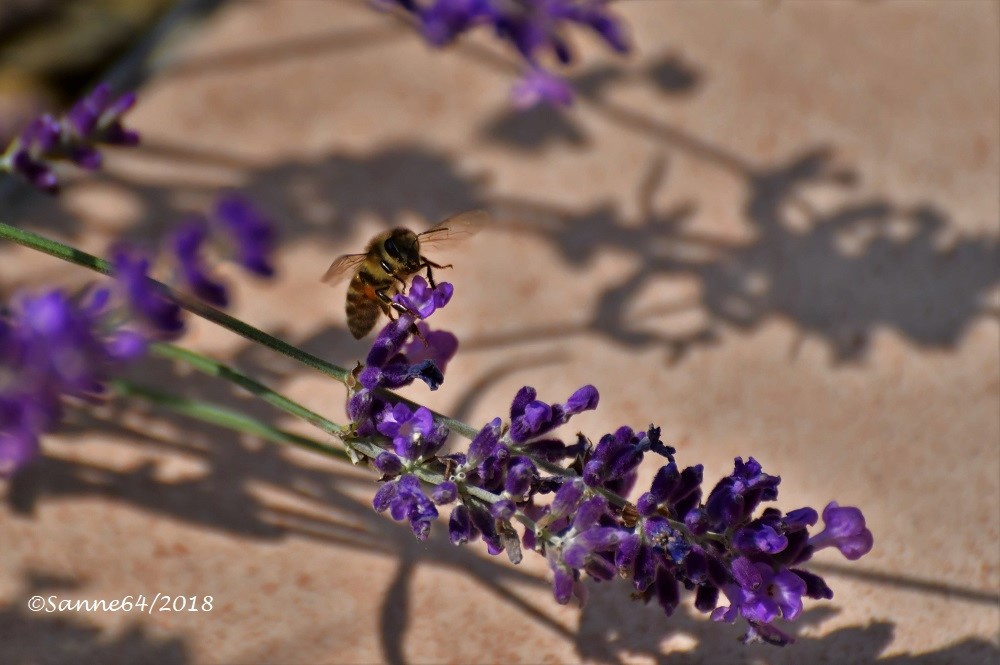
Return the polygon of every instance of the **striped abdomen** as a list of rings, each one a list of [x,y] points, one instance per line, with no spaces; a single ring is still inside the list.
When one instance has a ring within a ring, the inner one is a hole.
[[[351,281],[347,292],[346,311],[349,330],[356,339],[360,339],[369,333],[377,321],[381,311],[386,311],[390,306],[379,297],[380,291],[388,300],[395,292],[395,286],[393,278],[387,275],[383,277],[372,273],[367,263],[361,265]]]

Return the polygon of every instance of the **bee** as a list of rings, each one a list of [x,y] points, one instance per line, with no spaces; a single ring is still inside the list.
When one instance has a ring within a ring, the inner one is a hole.
[[[339,282],[347,275],[352,275],[347,291],[346,308],[348,327],[355,338],[360,339],[372,330],[381,312],[392,318],[393,309],[402,312],[407,311],[393,301],[393,296],[407,286],[407,279],[426,268],[428,283],[434,288],[433,268],[441,269],[453,267],[436,263],[421,254],[421,248],[461,239],[475,233],[490,220],[489,214],[481,210],[472,210],[446,219],[430,229],[418,234],[406,228],[396,228],[379,234],[370,240],[364,253],[343,255],[334,260],[321,280],[331,285]]]

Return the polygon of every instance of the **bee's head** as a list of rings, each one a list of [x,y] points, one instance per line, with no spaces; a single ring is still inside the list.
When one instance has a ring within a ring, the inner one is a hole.
[[[411,268],[416,269],[420,262],[419,245],[419,241],[417,235],[411,230],[403,228],[396,228],[384,242],[385,251],[394,259]]]

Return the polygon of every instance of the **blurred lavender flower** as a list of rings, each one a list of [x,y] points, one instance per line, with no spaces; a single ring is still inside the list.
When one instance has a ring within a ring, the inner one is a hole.
[[[210,274],[209,258],[216,255],[230,256],[245,270],[262,277],[273,277],[272,257],[275,247],[276,232],[274,223],[246,198],[236,193],[227,193],[216,201],[211,219],[200,216],[193,216],[177,225],[170,236],[169,244],[178,269],[178,276],[181,283],[204,301],[219,307],[226,307],[229,302],[227,285]]]
[[[133,146],[139,143],[139,133],[125,128],[121,123],[122,116],[134,105],[136,98],[133,92],[114,98],[108,85],[100,84],[89,94],[78,101],[60,121],[46,113],[36,119],[10,144],[0,160],[0,169],[18,174],[43,191],[54,192],[59,188],[53,164],[60,161],[71,161],[88,170],[95,170],[101,167],[103,159],[97,148],[101,145]]]
[[[209,276],[208,271],[204,263],[203,249],[209,237],[209,230],[206,221],[201,218],[191,218],[178,225],[171,235],[170,244],[178,265],[180,281],[202,300],[219,307],[226,307],[228,303],[228,295],[225,285]]]
[[[426,40],[434,46],[444,46],[468,31],[482,25],[491,27],[498,37],[510,43],[523,59],[526,71],[524,78],[515,87],[512,94],[515,105],[525,108],[541,102],[565,106],[572,102],[572,90],[564,81],[542,68],[540,59],[550,53],[562,66],[573,62],[573,53],[565,34],[570,25],[589,28],[616,52],[625,53],[630,49],[624,25],[607,10],[608,0],[395,0],[396,4],[415,17]]]
[[[533,68],[514,86],[511,92],[511,98],[514,106],[520,109],[526,109],[534,106],[539,103],[546,103],[552,106],[569,106],[573,100],[573,90],[566,81],[540,68]]]
[[[149,259],[132,249],[120,245],[113,253],[114,274],[133,321],[140,325],[151,337],[163,339],[174,339],[182,333],[184,325],[180,307],[160,294],[148,278]]]
[[[261,211],[245,198],[237,194],[230,193],[218,198],[215,207],[215,216],[233,246],[233,253],[238,264],[247,270],[262,277],[272,277],[274,273],[272,259],[275,243],[275,224],[263,215]]]
[[[141,355],[146,347],[141,336],[116,324],[123,319],[111,306],[111,292],[105,288],[85,290],[74,297],[61,290],[54,290],[37,295],[23,295],[16,298],[10,311],[0,322],[0,474],[11,474],[38,454],[38,436],[55,428],[62,415],[61,398],[68,397],[90,399],[102,393],[109,378],[127,362]]]

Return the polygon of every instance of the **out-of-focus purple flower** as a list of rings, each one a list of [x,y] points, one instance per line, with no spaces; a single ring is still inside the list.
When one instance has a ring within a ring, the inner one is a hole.
[[[431,523],[437,518],[438,512],[431,500],[424,494],[418,478],[413,475],[407,474],[386,483],[378,490],[373,501],[373,506],[377,512],[383,512],[388,509],[393,519],[399,521],[408,520],[415,536],[421,540],[426,540],[429,533]]]
[[[392,300],[419,318],[426,319],[438,309],[442,308],[450,301],[454,290],[452,284],[445,282],[439,283],[433,289],[421,275],[413,278],[407,293],[397,293]]]
[[[493,12],[488,0],[434,0],[430,5],[417,10],[421,24],[421,30],[427,40],[435,46],[442,46],[450,42],[463,32],[471,28],[483,19],[488,19]],[[409,0],[399,3],[412,11],[417,8]]]
[[[138,334],[121,329],[122,321],[111,306],[110,290],[101,288],[86,290],[73,297],[58,289],[37,295],[23,295],[16,299],[9,311],[0,316],[0,474],[12,473],[37,455],[39,436],[55,428],[62,415],[61,398],[65,396],[89,399],[103,391],[107,382],[124,363],[140,355],[146,346]]]
[[[273,221],[269,219],[245,197],[232,193],[219,198],[215,206],[215,216],[233,247],[236,261],[247,270],[262,277],[270,277],[274,275],[272,257],[275,247],[275,226]]]
[[[623,23],[607,10],[607,0],[429,0],[422,2],[415,0],[396,0],[397,4],[418,18],[421,30],[427,41],[436,46],[448,44],[462,34],[480,25],[489,25],[498,37],[510,43],[522,57],[528,73],[515,89],[513,97],[517,106],[526,107],[540,101],[563,105],[571,102],[572,92],[564,82],[542,69],[539,62],[548,51],[564,66],[573,60],[573,53],[565,34],[570,25],[586,27],[593,31],[615,51],[624,53],[630,48]]]
[[[543,69],[533,68],[511,89],[511,98],[514,106],[520,109],[527,109],[539,103],[547,103],[553,106],[560,106],[565,107],[571,105],[573,100],[573,90],[565,80]]]
[[[832,546],[837,548],[848,560],[857,560],[873,549],[873,535],[866,525],[864,516],[858,508],[852,507],[840,507],[837,502],[832,501],[823,509],[824,530],[809,539],[809,545],[816,550]]]
[[[4,157],[0,159],[0,167],[19,174],[37,188],[53,193],[58,189],[58,179],[51,165],[47,160],[57,149],[60,143],[62,128],[59,122],[49,114],[44,114],[31,122],[15,140],[8,149]]]
[[[125,303],[132,315],[132,320],[141,325],[145,331],[156,337],[164,339],[174,339],[183,332],[184,325],[179,305],[166,299],[148,278],[149,259],[135,251],[125,247],[119,247],[113,253],[114,275],[124,298]]]
[[[131,146],[138,144],[139,136],[136,131],[125,129],[121,124],[121,118],[135,103],[136,97],[135,93],[130,92],[113,99],[109,85],[101,83],[92,92],[78,101],[67,114],[64,125],[80,143],[100,143]]]
[[[563,404],[550,405],[535,398],[537,394],[534,388],[525,386],[516,394],[511,406],[511,416],[510,439],[516,443],[522,443],[545,434],[568,421],[573,416],[583,411],[595,409],[600,398],[595,386],[587,385],[578,390]]]
[[[192,218],[180,224],[174,231],[171,238],[171,245],[179,267],[181,280],[189,288],[201,299],[216,306],[225,307],[228,303],[228,294],[223,284],[209,276],[208,269],[204,266],[203,248],[208,238],[208,226],[204,219]]]
[[[102,156],[98,150],[99,145],[135,146],[139,141],[138,133],[124,128],[121,123],[122,116],[135,102],[135,95],[130,92],[113,100],[109,86],[101,84],[75,104],[60,121],[48,114],[38,117],[14,140],[0,159],[0,169],[19,174],[43,191],[54,192],[58,189],[58,180],[52,165],[59,161],[71,161],[88,170],[96,170],[102,166]]]
[[[56,393],[83,396],[101,392],[110,367],[115,361],[101,332],[101,319],[106,312],[107,290],[92,291],[89,301],[77,302],[61,290],[54,290],[39,296],[24,296],[16,303],[12,328],[21,341],[23,369],[22,379],[41,383],[43,387]]]

